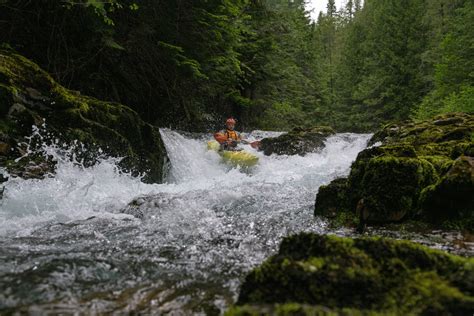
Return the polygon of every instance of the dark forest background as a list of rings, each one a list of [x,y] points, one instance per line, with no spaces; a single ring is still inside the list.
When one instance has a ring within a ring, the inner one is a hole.
[[[421,119],[440,113],[457,111],[474,112],[474,0],[365,0],[349,0],[345,7],[337,8],[334,0],[329,1],[326,12],[319,15],[317,21],[312,21],[302,0],[142,0],[63,0],[0,0],[0,42],[38,63],[64,86],[101,99],[121,102],[136,110],[144,120],[156,125],[199,131],[214,128],[225,116],[236,116],[244,128],[285,129],[318,125],[330,125],[341,131],[371,131],[388,121],[412,118]]]

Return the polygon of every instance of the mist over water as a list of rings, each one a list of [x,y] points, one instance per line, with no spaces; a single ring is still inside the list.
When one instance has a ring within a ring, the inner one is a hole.
[[[143,184],[140,179],[119,171],[116,166],[118,159],[102,157],[95,166],[87,168],[77,161],[64,158],[71,154],[52,146],[44,147],[58,162],[56,175],[40,180],[11,179],[5,183],[5,194],[0,206],[0,310],[20,308],[26,311],[65,311],[100,312],[123,311],[198,313],[223,310],[236,299],[240,283],[247,272],[277,250],[282,237],[302,231],[326,232],[325,222],[313,217],[314,200],[319,186],[348,173],[350,165],[360,151],[365,148],[370,135],[352,134],[339,134],[329,138],[323,150],[304,156],[264,156],[247,145],[243,148],[260,156],[260,163],[251,170],[238,170],[221,163],[219,154],[206,149],[207,134],[195,139],[165,128],[161,132],[172,166],[166,184]],[[132,200],[142,219],[122,213]],[[251,139],[259,139],[266,134],[256,131],[247,136]]]

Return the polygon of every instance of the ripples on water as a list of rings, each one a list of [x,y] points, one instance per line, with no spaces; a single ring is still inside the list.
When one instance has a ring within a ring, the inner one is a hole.
[[[314,199],[319,186],[347,173],[358,152],[365,148],[370,135],[339,134],[328,139],[322,151],[304,156],[260,156],[260,164],[250,171],[233,169],[221,164],[217,153],[206,150],[205,141],[208,137],[190,138],[171,130],[161,130],[172,165],[167,184],[144,185],[139,179],[120,172],[116,167],[117,159],[103,158],[93,167],[85,168],[78,162],[64,159],[64,153],[51,146],[44,148],[58,160],[57,175],[41,180],[10,179],[6,184],[5,195],[0,208],[0,311],[63,312],[76,311],[89,312],[135,311],[164,313],[173,311],[179,313],[218,313],[234,301],[244,274],[276,251],[283,236],[302,231],[326,232],[325,223],[313,217]],[[120,213],[133,200],[138,201],[142,219]],[[249,138],[260,138],[264,133],[255,131]]]

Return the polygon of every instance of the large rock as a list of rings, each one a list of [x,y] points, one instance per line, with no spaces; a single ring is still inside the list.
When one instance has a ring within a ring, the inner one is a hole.
[[[379,146],[369,148],[361,152],[353,164],[345,187],[339,188],[337,194],[329,194],[327,187],[322,187],[316,199],[315,214],[326,216],[337,205],[337,211],[351,213],[360,217],[362,222],[377,223],[398,222],[406,219],[419,218],[435,224],[444,225],[455,220],[458,228],[466,228],[472,231],[472,221],[474,210],[474,183],[472,179],[474,116],[467,114],[455,113],[436,117],[431,120],[388,125],[374,135],[370,143]]]
[[[463,156],[455,160],[448,172],[436,183],[424,189],[421,196],[421,207],[424,211],[423,215],[429,222],[440,223],[446,222],[456,228],[460,222],[464,228],[474,231],[474,157]]]
[[[40,126],[46,122],[47,131],[67,143],[78,141],[90,146],[91,150],[100,148],[107,154],[124,158],[121,163],[122,168],[137,174],[146,174],[144,180],[150,182],[162,182],[166,163],[166,152],[158,129],[146,123],[131,109],[121,104],[106,102],[82,95],[78,92],[66,89],[54,81],[50,76],[31,61],[9,50],[0,50],[0,165],[5,166],[15,175],[26,177],[40,177],[54,170],[53,163],[40,155],[31,155],[16,162],[15,159],[25,154],[25,137],[31,134],[33,125]],[[82,152],[83,158],[89,161],[94,161],[89,152]]]
[[[279,315],[310,315],[314,312],[320,312],[324,315],[344,314],[351,315],[374,313],[397,315],[471,315],[474,308],[474,259],[455,256],[410,242],[378,238],[351,239],[303,233],[295,236],[285,238],[278,253],[248,274],[241,288],[236,308],[228,314],[255,315],[270,311],[280,311]]]
[[[302,155],[322,149],[325,145],[324,143],[328,136],[336,133],[331,127],[315,127],[308,129],[300,129],[296,128],[288,133],[279,136],[274,138],[265,138],[260,143],[260,148],[264,153],[266,155],[276,154],[281,155]]]
[[[319,189],[315,205],[315,216],[323,216],[327,217],[332,218],[336,217],[338,213],[344,212],[347,208],[347,178],[340,178],[331,182],[330,184],[321,186]]]

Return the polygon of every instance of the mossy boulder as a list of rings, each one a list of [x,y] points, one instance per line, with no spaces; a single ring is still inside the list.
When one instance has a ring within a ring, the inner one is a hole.
[[[315,216],[324,216],[330,218],[336,217],[338,213],[344,212],[348,208],[347,192],[348,184],[346,178],[340,178],[331,182],[330,184],[321,186],[318,192],[315,204]]]
[[[474,116],[462,113],[452,113],[421,122],[408,122],[388,125],[374,135],[369,144],[376,145],[361,152],[353,164],[345,188],[341,186],[337,195],[333,195],[332,204],[346,207],[338,207],[338,212],[349,212],[359,217],[362,223],[382,223],[397,222],[407,219],[420,219],[443,226],[453,220],[460,224],[459,228],[466,228],[472,231],[472,221],[474,210],[472,172],[472,159],[474,144]],[[320,210],[326,205],[317,205],[326,199],[327,187],[322,187],[316,200],[315,215],[328,216]]]
[[[379,131],[375,133],[369,143],[371,145],[380,141],[383,145],[403,142],[413,144],[419,148],[429,144],[444,143],[451,141],[471,142],[474,123],[473,115],[465,113],[450,113],[439,115],[431,119],[423,121],[407,121],[399,123],[388,124]]]
[[[308,153],[316,151],[325,147],[324,143],[328,136],[335,134],[335,131],[329,127],[312,127],[314,128],[304,129],[296,128],[287,133],[274,138],[265,138],[260,143],[260,149],[267,155],[275,154],[280,155],[304,155]]]
[[[365,221],[372,223],[379,223],[399,221],[413,216],[418,208],[418,199],[422,189],[436,182],[437,180],[437,175],[432,164],[423,159],[404,157],[397,157],[389,156],[374,157],[367,159],[360,159],[355,162],[352,167],[351,174],[348,181],[348,193],[350,204],[356,206],[356,213],[362,216]]]
[[[123,168],[137,174],[146,174],[144,180],[150,182],[162,182],[166,163],[166,152],[158,129],[146,123],[131,109],[121,104],[101,101],[67,89],[57,83],[44,71],[34,63],[10,50],[0,49],[0,139],[10,150],[0,152],[0,163],[10,169],[18,169],[14,165],[14,159],[22,155],[22,144],[27,136],[31,134],[33,125],[40,126],[46,123],[47,130],[53,135],[63,141],[68,143],[78,141],[93,148],[100,148],[107,154],[124,158],[120,164]],[[21,176],[23,171],[16,173]]]
[[[378,313],[386,314],[435,315],[470,315],[474,310],[474,259],[455,256],[410,242],[379,238],[368,238],[354,239],[303,233],[283,239],[278,253],[248,274],[241,288],[237,306],[254,306],[241,308],[234,311],[265,309],[268,305],[283,304],[295,304],[314,306],[323,306],[338,313],[342,309],[359,310],[361,314]],[[301,315],[308,314],[303,307]]]
[[[445,222],[455,228],[458,226],[474,231],[474,157],[462,156],[454,161],[450,169],[442,179],[435,184],[431,185],[424,189],[421,195],[421,207],[424,211],[423,215],[429,222],[440,223]]]

